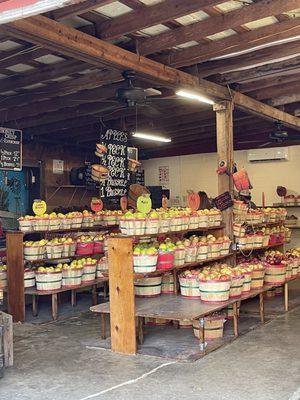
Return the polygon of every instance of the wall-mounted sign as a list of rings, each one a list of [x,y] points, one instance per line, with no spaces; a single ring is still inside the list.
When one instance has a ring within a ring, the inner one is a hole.
[[[101,199],[97,198],[92,198],[91,205],[91,210],[95,212],[102,211],[103,209],[103,201]]]
[[[127,145],[128,141],[128,137],[127,132],[117,130],[109,129],[100,135],[100,141],[107,147],[107,151],[103,156],[101,160],[102,165],[109,169],[108,179],[104,182],[100,184],[100,189],[101,197],[108,199],[119,199],[124,196],[127,196],[129,176],[128,171]]]
[[[56,174],[63,174],[64,170],[64,161],[62,160],[57,160],[53,159],[53,173]]]
[[[35,215],[40,216],[46,213],[47,209],[47,205],[45,201],[39,199],[35,199],[33,203],[32,208]]]
[[[146,213],[145,214],[150,212],[152,207],[152,202],[149,194],[145,194],[140,196],[139,196],[137,200],[137,210],[142,213]]]
[[[6,170],[21,171],[22,169],[22,131],[9,128],[0,127],[0,169]]]
[[[169,187],[169,166],[160,166],[159,169],[159,185],[162,186],[163,189],[168,189]]]

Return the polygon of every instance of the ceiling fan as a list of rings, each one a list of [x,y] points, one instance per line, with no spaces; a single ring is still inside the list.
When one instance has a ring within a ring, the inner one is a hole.
[[[115,95],[115,99],[111,99],[107,100],[103,99],[97,100],[97,98],[93,99],[84,99],[84,98],[73,100],[74,102],[87,103],[93,103],[98,101],[105,103],[110,103],[112,106],[107,109],[106,111],[112,110],[112,113],[120,111],[122,109],[131,108],[135,108],[139,110],[142,114],[147,114],[151,116],[158,116],[162,114],[157,108],[153,107],[153,100],[163,100],[168,99],[161,96],[162,92],[156,89],[152,88],[144,88],[136,86],[134,83],[136,79],[136,72],[132,70],[125,70],[122,74],[124,81],[124,85],[116,90]]]
[[[287,141],[299,141],[300,143],[300,133],[297,135],[290,135],[287,130],[284,129],[280,121],[276,121],[275,124],[275,130],[269,134],[268,139],[268,141],[258,146],[258,147],[262,148],[275,143],[276,144],[281,144]],[[257,143],[257,140],[250,140],[248,141],[240,141],[237,143],[241,144],[244,144]]]

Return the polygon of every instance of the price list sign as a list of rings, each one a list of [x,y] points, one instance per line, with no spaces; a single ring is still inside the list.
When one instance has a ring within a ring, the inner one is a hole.
[[[22,131],[9,128],[0,127],[0,169],[5,170],[22,171]]]
[[[128,160],[127,155],[128,137],[128,133],[118,130],[108,129],[106,132],[101,134],[100,139],[103,144],[107,147],[107,153],[104,154],[101,160],[101,164],[109,169],[108,179],[103,183],[101,183],[101,197],[109,199],[118,199],[123,196],[127,196],[128,186]]]

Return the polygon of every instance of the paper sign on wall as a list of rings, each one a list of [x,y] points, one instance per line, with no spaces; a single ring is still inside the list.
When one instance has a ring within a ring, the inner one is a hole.
[[[168,189],[169,187],[169,166],[160,166],[159,169],[159,185],[162,186],[163,189]]]
[[[64,161],[62,160],[57,160],[53,159],[53,173],[56,174],[63,174],[64,170]]]

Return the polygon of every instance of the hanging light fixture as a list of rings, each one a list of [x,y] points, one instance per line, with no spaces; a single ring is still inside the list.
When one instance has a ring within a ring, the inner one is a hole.
[[[190,92],[184,90],[180,90],[176,92],[176,95],[189,99],[198,101],[204,103],[212,105],[214,104],[214,101],[203,96]]]

